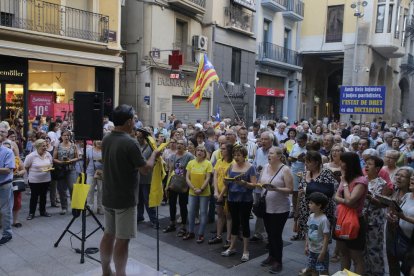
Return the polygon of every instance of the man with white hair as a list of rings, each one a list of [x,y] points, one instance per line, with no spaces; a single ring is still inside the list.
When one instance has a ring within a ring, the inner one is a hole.
[[[384,136],[384,143],[380,145],[377,148],[378,153],[379,151],[379,156],[380,158],[384,158],[385,154],[387,150],[392,150],[392,141],[394,137],[393,133],[391,132],[385,132],[383,138]]]
[[[286,124],[284,123],[279,123],[278,128],[277,126],[277,131],[274,132],[275,136],[279,142],[286,140],[288,137],[286,132],[285,134]]]
[[[165,128],[165,124],[163,120],[160,120],[158,123],[158,127],[154,129],[154,135],[157,135],[159,133],[163,135],[167,139],[169,137],[169,133],[167,129]]]
[[[13,232],[11,227],[13,218],[12,215],[12,209],[14,202],[14,198],[12,186],[13,175],[13,171],[15,167],[15,158],[12,150],[2,145],[2,144],[6,139],[8,132],[3,125],[0,129],[0,210],[2,217],[2,226],[3,228],[2,237],[0,240],[0,246],[8,242],[12,239]]]
[[[347,137],[345,141],[349,147],[352,143],[353,137],[357,136],[358,138],[360,135],[360,127],[359,125],[355,125],[352,129],[352,133]]]

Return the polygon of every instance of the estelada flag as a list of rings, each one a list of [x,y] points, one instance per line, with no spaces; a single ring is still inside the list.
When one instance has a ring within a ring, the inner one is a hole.
[[[214,67],[208,59],[207,54],[203,54],[201,58],[193,90],[193,93],[188,97],[187,102],[190,102],[198,109],[202,101],[203,94],[205,90],[210,84],[213,81],[219,81],[219,78],[214,68]]]

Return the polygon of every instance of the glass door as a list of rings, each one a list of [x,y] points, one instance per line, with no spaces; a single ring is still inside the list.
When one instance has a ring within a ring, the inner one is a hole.
[[[0,99],[1,113],[2,120],[8,119],[12,121],[16,118],[20,117],[23,118],[24,114],[24,86],[21,84],[1,83],[1,95]]]

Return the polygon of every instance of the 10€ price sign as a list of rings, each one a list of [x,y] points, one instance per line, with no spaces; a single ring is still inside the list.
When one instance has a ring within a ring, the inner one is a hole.
[[[43,117],[49,116],[53,117],[54,107],[53,108],[55,95],[53,93],[43,92],[30,92],[29,95],[29,118],[31,119],[39,115]]]

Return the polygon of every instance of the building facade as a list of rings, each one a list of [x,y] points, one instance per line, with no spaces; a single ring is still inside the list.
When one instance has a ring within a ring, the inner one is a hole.
[[[297,120],[299,115],[297,107],[302,73],[302,65],[301,58],[297,50],[300,44],[300,34],[301,25],[304,15],[304,2],[297,0],[262,0],[257,2],[257,10],[255,23],[256,49],[256,83],[255,112],[256,118],[263,120],[273,120],[284,117],[288,117],[288,121],[292,123]]]
[[[120,18],[121,0],[54,0],[46,1],[24,0],[0,0],[0,68],[1,120],[22,117],[26,123],[38,115],[64,119],[70,117],[73,110],[73,92],[78,91],[98,91],[104,93],[105,103],[105,113],[109,115],[113,107],[118,102],[119,84],[119,70],[122,65],[120,38]]]
[[[208,50],[207,39],[202,30],[202,19],[206,11],[206,1],[193,1],[157,1],[157,3],[147,3],[136,1],[126,1],[122,14],[123,31],[122,36],[122,43],[126,51],[125,60],[125,65],[121,73],[121,90],[120,99],[122,103],[128,103],[135,107],[141,121],[147,125],[156,125],[159,120],[166,121],[169,115],[173,114],[185,123],[208,120],[211,113],[211,87],[204,92],[204,99],[199,110],[195,109],[193,105],[186,102],[187,97],[192,93],[200,56]],[[169,59],[175,49],[182,57],[183,63],[178,70],[172,70]]]
[[[408,79],[403,77],[404,73],[401,66],[402,58],[405,54],[408,63],[408,54],[407,49],[411,39],[407,39],[406,30],[410,14],[410,1],[401,0],[351,1],[328,0],[324,2],[317,1],[305,7],[305,18],[302,30],[301,54],[303,55],[303,81],[301,89],[300,112],[302,118],[315,118],[330,117],[335,119],[360,121],[371,120],[375,117],[381,116],[388,121],[397,121],[403,119],[404,102],[401,97],[408,97],[408,92],[402,92],[402,88],[409,88]],[[368,86],[386,86],[385,108],[384,114],[372,115],[350,115],[340,114],[340,95],[339,90],[341,85]],[[314,17],[314,13],[322,16]]]

